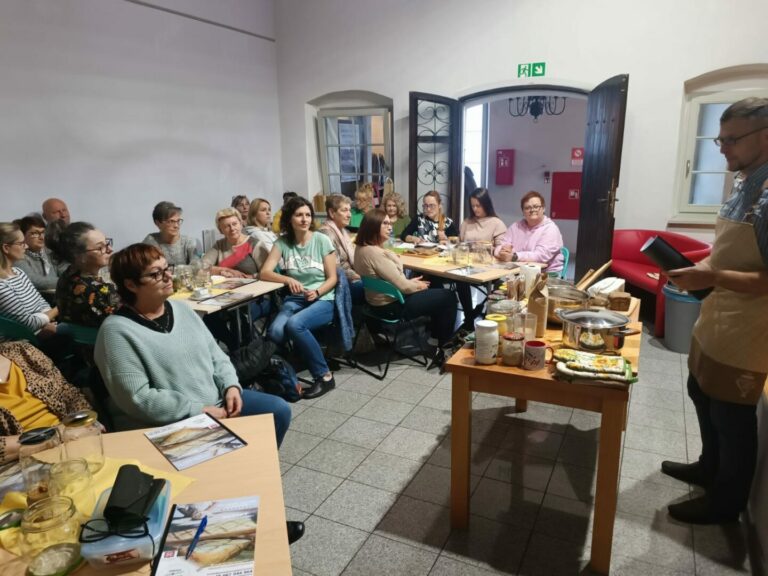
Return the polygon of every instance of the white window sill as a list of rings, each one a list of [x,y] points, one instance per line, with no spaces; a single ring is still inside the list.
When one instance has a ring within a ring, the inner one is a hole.
[[[717,216],[717,213],[679,213],[668,220],[668,227],[673,228],[710,228],[714,229]]]

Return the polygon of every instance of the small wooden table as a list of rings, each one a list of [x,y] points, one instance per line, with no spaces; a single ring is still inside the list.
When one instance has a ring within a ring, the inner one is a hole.
[[[174,502],[184,503],[259,495],[260,499],[255,555],[254,574],[288,575],[292,573],[288,544],[283,496],[273,419],[271,414],[227,419],[224,423],[248,443],[245,447],[195,466],[180,473],[196,479]],[[148,466],[162,470],[175,470],[165,458],[146,438],[141,430],[125,432],[105,434],[103,438],[106,455],[115,458],[136,459]],[[98,570],[86,565],[75,573],[79,576],[109,576],[115,574],[146,575],[150,572],[149,563]],[[22,576],[27,568],[20,559],[0,548],[0,564],[4,576]]]
[[[171,296],[170,299],[182,301],[188,305],[202,316],[223,310],[239,307],[244,305],[268,293],[281,289],[285,286],[279,283],[258,280],[230,290],[217,290],[215,283],[211,289],[214,295],[212,298],[228,292],[247,295],[243,300],[227,305],[220,305],[215,303],[211,303],[210,299],[201,301],[197,301],[190,299],[191,293],[186,291],[177,293]]]
[[[466,282],[477,285],[486,285],[506,277],[516,269],[496,268],[486,264],[473,264],[472,266],[483,271],[472,275],[465,275],[454,271],[464,267],[448,259],[443,259],[435,256],[427,257],[408,255],[399,255],[400,259],[404,267],[415,271],[456,281]]]
[[[451,483],[451,522],[453,527],[466,528],[469,521],[471,425],[471,393],[476,391],[516,398],[516,411],[525,411],[529,400],[592,411],[601,413],[601,420],[591,556],[592,568],[603,575],[609,573],[614,521],[616,511],[622,431],[625,427],[629,390],[629,386],[620,388],[570,383],[553,378],[552,365],[540,371],[528,371],[518,368],[499,365],[484,366],[475,364],[472,348],[462,348],[446,364],[446,369],[452,373]],[[638,365],[641,336],[627,336],[621,354],[630,361],[635,369]],[[547,330],[545,339],[553,343],[560,340],[562,333],[560,329]],[[629,327],[642,328],[641,323],[633,322]]]

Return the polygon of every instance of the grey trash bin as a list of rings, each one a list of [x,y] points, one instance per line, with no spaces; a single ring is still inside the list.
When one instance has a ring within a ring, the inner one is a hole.
[[[682,292],[674,286],[668,283],[663,289],[665,297],[665,329],[664,342],[666,347],[674,352],[683,353],[689,353],[692,331],[693,327],[699,315],[701,303],[698,299],[686,293]]]

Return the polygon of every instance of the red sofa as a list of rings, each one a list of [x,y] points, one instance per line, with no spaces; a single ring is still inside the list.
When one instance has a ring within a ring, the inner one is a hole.
[[[612,261],[611,268],[615,276],[625,279],[628,284],[655,294],[656,298],[655,321],[655,335],[661,338],[664,334],[664,323],[665,301],[662,289],[668,280],[663,274],[659,274],[658,280],[649,277],[647,273],[660,273],[660,270],[653,262],[640,252],[640,249],[647,240],[653,236],[660,236],[695,263],[710,254],[711,248],[710,244],[677,233],[664,231],[633,229],[614,230],[611,255]]]

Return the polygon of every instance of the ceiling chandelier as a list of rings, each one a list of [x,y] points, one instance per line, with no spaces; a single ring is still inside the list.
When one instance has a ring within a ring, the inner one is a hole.
[[[539,117],[543,114],[556,116],[560,115],[564,112],[566,104],[566,97],[556,96],[524,96],[520,97],[509,98],[509,114],[514,117],[521,117],[530,114],[533,118],[534,122],[537,122]]]

